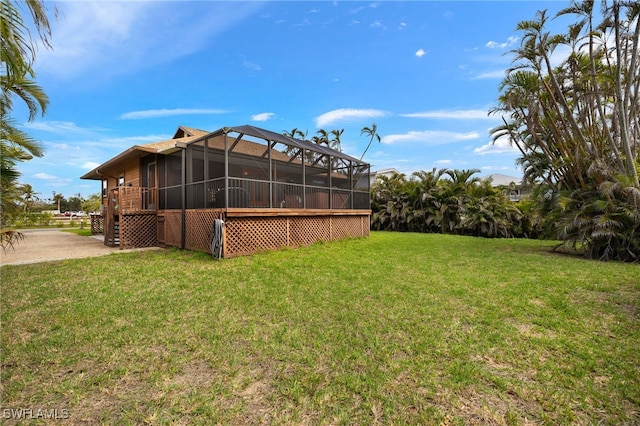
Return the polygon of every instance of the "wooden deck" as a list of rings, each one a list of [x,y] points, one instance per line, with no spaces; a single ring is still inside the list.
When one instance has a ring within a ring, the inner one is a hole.
[[[183,215],[181,210],[162,210],[158,212],[158,241],[161,246],[173,246],[210,253],[214,222],[217,218],[223,220],[225,229],[223,244],[223,257],[228,258],[288,247],[292,248],[310,245],[320,241],[329,241],[350,238],[368,237],[370,228],[370,210],[307,210],[285,209],[235,209],[200,209],[186,210],[184,216],[184,237],[181,232]]]
[[[224,221],[223,256],[228,258],[287,247],[307,246],[317,242],[369,236],[371,210],[333,209],[254,208],[218,208],[158,210],[158,192],[156,188],[119,187],[109,190],[104,217],[105,245],[132,248],[156,246],[164,247],[169,246],[211,253],[215,219]]]

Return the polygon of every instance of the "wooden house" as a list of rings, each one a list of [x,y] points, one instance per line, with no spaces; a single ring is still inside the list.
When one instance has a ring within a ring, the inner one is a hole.
[[[124,248],[167,246],[211,252],[215,244],[220,245],[222,257],[231,257],[284,247],[304,246],[319,241],[368,236],[370,223],[369,164],[327,147],[247,125],[209,132],[180,126],[171,140],[133,146],[84,175],[82,179],[100,180],[102,184],[102,215],[93,219],[102,222],[106,245]]]

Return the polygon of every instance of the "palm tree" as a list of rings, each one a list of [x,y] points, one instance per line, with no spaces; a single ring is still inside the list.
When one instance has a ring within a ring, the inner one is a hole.
[[[10,76],[14,74],[22,76],[24,75],[20,72],[26,68],[30,69],[35,59],[37,47],[28,27],[22,17],[16,1],[8,0],[0,0],[0,23],[0,35],[2,39],[2,61],[6,63],[6,73]],[[46,47],[51,48],[51,31],[44,0],[30,0],[22,4],[27,6],[40,39]],[[55,8],[53,13],[57,15]]]
[[[494,110],[506,114],[503,125],[492,130],[494,141],[505,136],[520,150],[521,156],[517,161],[524,169],[526,182],[542,185],[537,201],[540,214],[553,237],[564,240],[567,245],[583,248],[586,255],[594,258],[635,260],[640,259],[639,240],[640,214],[625,215],[622,211],[640,212],[640,186],[637,165],[639,159],[640,103],[637,96],[640,91],[640,3],[615,0],[601,3],[601,22],[596,22],[595,1],[573,1],[569,7],[560,11],[557,16],[574,15],[578,20],[569,26],[566,34],[551,35],[545,28],[548,18],[544,11],[538,12],[534,20],[520,22],[517,27],[523,34],[521,45],[514,52],[514,63],[500,87],[499,107]],[[558,65],[552,65],[551,56],[559,45],[567,46],[571,53]],[[605,192],[603,188],[619,188]]]
[[[53,200],[57,205],[57,210],[60,214],[61,212],[61,202],[64,198],[65,197],[61,194],[54,191],[53,192]]]
[[[331,148],[336,150],[342,152],[341,145],[341,136],[344,131],[344,129],[339,130],[335,129],[330,131],[330,132],[333,137],[333,138],[329,140],[329,145]]]
[[[303,132],[297,128],[294,128],[290,131],[283,131],[283,135],[296,139],[298,139],[305,140],[307,135],[308,131]]]
[[[296,139],[300,139],[304,140],[306,139],[307,131],[303,132],[297,128],[294,128],[290,131],[283,131],[283,135]],[[299,155],[299,151],[300,149],[296,147],[291,145],[287,145],[283,152],[290,156],[295,156]]]
[[[34,191],[32,185],[28,184],[24,184],[20,186],[20,190],[22,193],[22,198],[24,202],[24,209],[25,213],[28,212],[33,202],[33,200],[34,196],[38,194],[38,193]]]
[[[29,121],[33,120],[40,109],[44,115],[48,100],[41,88],[31,79],[34,75],[33,68],[37,48],[35,42],[32,38],[28,27],[22,18],[16,5],[10,0],[0,0],[0,7],[3,11],[0,15],[0,33],[2,41],[1,52],[2,70],[4,74],[0,75],[0,85],[2,92],[0,96],[2,119],[6,119],[13,106],[13,97],[17,96],[25,102],[29,111]],[[50,41],[51,31],[43,0],[31,0],[25,3],[33,19],[41,40],[46,47],[51,47]]]
[[[394,173],[391,177],[379,176],[371,189],[372,198],[371,207],[372,205],[371,227],[377,230],[390,230],[401,231],[406,230],[410,211],[411,210],[407,188],[407,180],[405,175],[400,173]]]
[[[379,142],[382,140],[377,132],[377,127],[376,123],[373,123],[371,127],[363,127],[361,131],[361,135],[366,135],[370,137],[368,144],[361,157],[360,159],[361,161],[364,157],[374,139],[375,139]]]
[[[19,197],[19,191],[16,184],[19,173],[16,167],[17,162],[24,161],[43,154],[41,145],[18,128],[15,122],[10,116],[15,98],[21,99],[27,106],[29,113],[29,121],[33,120],[39,112],[45,113],[48,101],[44,91],[31,79],[35,76],[32,67],[35,60],[36,48],[35,39],[31,37],[29,27],[22,18],[18,5],[12,0],[0,0],[0,71],[0,162],[0,192],[2,196],[2,204],[0,213],[2,226],[7,225],[11,206],[16,204]],[[31,0],[24,3],[30,13],[41,40],[45,46],[50,47],[50,28],[43,0]]]
[[[430,171],[420,171],[412,173],[412,181],[414,184],[412,188],[412,206],[413,208],[410,221],[413,226],[415,231],[422,232],[438,232],[439,228],[436,225],[438,215],[436,212],[436,205],[441,188],[440,181],[447,169],[438,169],[434,168]]]

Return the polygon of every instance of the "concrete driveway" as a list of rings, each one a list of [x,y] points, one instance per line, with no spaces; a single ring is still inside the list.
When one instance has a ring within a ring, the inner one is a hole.
[[[130,251],[149,250],[143,249],[121,250],[104,245],[102,236],[86,237],[67,232],[63,232],[57,229],[32,229],[19,231],[26,237],[14,245],[14,249],[8,248],[5,253],[0,248],[0,266],[34,263],[58,260],[92,257],[105,255],[113,253],[120,253]],[[149,249],[159,249],[154,247]]]

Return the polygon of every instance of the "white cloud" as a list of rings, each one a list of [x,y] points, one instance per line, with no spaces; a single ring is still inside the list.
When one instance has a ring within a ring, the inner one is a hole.
[[[443,165],[448,165],[453,163],[453,161],[449,159],[444,159],[442,160],[438,160],[437,159],[436,164]]]
[[[571,53],[571,47],[564,45],[558,45],[554,50],[551,55],[550,60],[553,67],[557,67],[565,60],[566,60]],[[582,51],[585,52],[586,47],[584,47]]]
[[[395,134],[384,136],[381,141],[383,144],[390,144],[400,142],[416,142],[434,145],[438,145],[476,139],[480,137],[479,133],[474,131],[465,133],[446,131],[410,131],[403,134]]]
[[[555,67],[559,66],[563,61],[567,59],[571,52],[571,48],[569,46],[561,45],[556,47],[552,53],[550,59],[552,66]],[[471,77],[471,80],[484,80],[493,79],[500,80],[505,78],[506,74],[506,69],[510,67],[506,65],[502,68],[491,71],[483,72]]]
[[[45,181],[44,185],[48,187],[63,187],[68,186],[71,181],[72,183],[72,178],[66,178],[52,175],[45,173],[40,172],[32,175],[31,174],[31,178]]]
[[[100,163],[90,161],[85,163],[81,165],[81,167],[86,170],[92,170],[101,165],[100,164]]]
[[[311,21],[307,18],[304,18],[302,21],[293,25],[295,27],[300,27],[307,26],[311,25]]]
[[[349,11],[351,12],[348,13],[355,14],[356,14],[365,9],[365,7],[364,6],[360,6],[356,8]]]
[[[268,120],[274,117],[275,114],[270,112],[264,112],[266,113],[262,113],[256,114],[251,116],[251,120],[256,121],[263,122]]]
[[[427,52],[421,48],[415,52],[415,56],[419,57],[419,58],[425,55]]]
[[[120,116],[121,119],[143,119],[182,115],[223,114],[228,111],[217,109],[193,109],[177,108],[175,109],[157,109],[136,111],[125,113]]]
[[[118,137],[110,137],[102,136],[93,140],[88,140],[78,143],[85,147],[91,147],[90,154],[82,161],[89,161],[97,157],[103,160],[117,154],[119,150],[127,149],[135,145],[138,145],[168,140],[172,137],[172,134],[150,134],[150,135]]]
[[[473,80],[490,79],[503,79],[505,76],[505,71],[506,70],[503,69],[499,70],[491,71],[483,73],[477,75],[472,78]]]
[[[106,138],[102,138],[99,143],[100,145],[109,144],[107,145],[120,144],[125,144],[129,146],[141,143],[149,143],[156,142],[169,139],[172,136],[168,135],[144,135],[142,136],[116,137]]]
[[[244,67],[253,71],[261,71],[262,69],[260,65],[249,61],[245,59],[244,58],[242,63]]]
[[[486,47],[494,49],[494,48],[503,49],[512,46],[518,42],[519,38],[514,36],[507,37],[507,41],[500,43],[494,41],[490,41],[486,43]]]
[[[24,126],[30,129],[39,130],[54,133],[63,134],[67,134],[71,133],[76,134],[90,133],[103,129],[88,129],[82,128],[78,126],[72,122],[58,121],[35,121],[33,122],[27,122]]]
[[[343,108],[339,109],[333,110],[316,117],[316,125],[320,128],[336,122],[345,121],[351,121],[355,120],[376,118],[385,116],[387,113],[383,111],[374,109],[361,109]]]
[[[53,25],[53,50],[39,49],[36,71],[62,78],[72,78],[84,75],[98,76],[107,78],[153,67],[202,50],[209,44],[211,40],[263,6],[260,2],[231,3],[223,2],[196,2],[189,8],[180,7],[180,2],[144,2],[140,1],[96,2],[79,1],[75,2],[61,2],[56,5],[59,12],[57,20]],[[189,22],[189,31],[185,31],[184,22]]]
[[[55,176],[40,172],[41,173],[35,173],[32,177],[37,179],[46,180],[55,180],[60,179],[56,176]]]
[[[139,145],[167,140],[168,140],[173,136],[168,134],[159,134],[157,135],[149,135],[122,137],[102,137],[95,140],[83,142],[83,146],[93,148],[90,155],[83,159],[82,162],[92,161],[96,159],[103,161],[115,155],[122,150],[127,149],[135,145]],[[97,153],[102,152],[102,154]]]
[[[429,111],[405,114],[399,114],[404,117],[417,118],[448,119],[465,120],[492,119],[497,118],[493,116],[488,116],[488,110],[435,110],[433,111]]]
[[[491,154],[514,153],[518,152],[517,148],[511,146],[510,140],[508,136],[504,136],[497,139],[494,143],[490,142],[478,148],[474,149],[474,153],[481,155]]]
[[[52,181],[48,181],[46,185],[46,186],[51,187],[60,188],[69,186],[73,179],[69,178],[59,178],[59,179]]]
[[[494,166],[488,165],[490,166],[483,166],[480,168],[484,171],[511,171],[514,169],[513,168],[506,166]]]
[[[52,143],[48,145],[48,148],[51,148],[57,151],[82,150],[79,146],[75,145],[73,146],[66,143]]]

